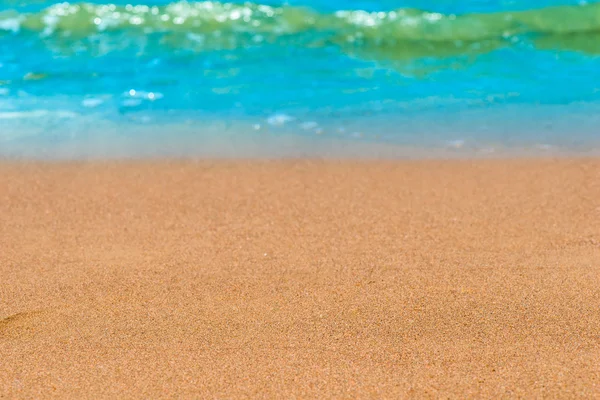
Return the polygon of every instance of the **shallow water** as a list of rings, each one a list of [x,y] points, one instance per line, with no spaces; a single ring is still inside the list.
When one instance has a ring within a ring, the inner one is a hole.
[[[129,5],[126,1],[74,3],[10,0],[0,3],[0,156],[55,157],[178,155],[222,156],[283,155],[342,154],[342,149],[352,148],[352,154],[410,154],[446,151],[462,154],[520,151],[588,152],[600,149],[600,3],[569,1],[343,1],[339,0],[244,3],[146,1]]]

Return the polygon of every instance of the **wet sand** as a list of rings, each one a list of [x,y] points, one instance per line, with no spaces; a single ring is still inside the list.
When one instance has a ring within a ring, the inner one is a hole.
[[[447,398],[600,398],[600,159],[518,160],[354,162],[344,161],[127,162],[0,164],[0,398]]]

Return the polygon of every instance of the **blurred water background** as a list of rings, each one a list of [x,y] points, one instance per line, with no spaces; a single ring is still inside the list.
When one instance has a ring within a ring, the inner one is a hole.
[[[0,2],[0,157],[49,158],[180,156],[402,155],[594,153],[600,147],[600,3],[565,0],[419,0],[302,0],[235,3],[149,0],[131,4],[123,0],[78,2],[4,0]]]

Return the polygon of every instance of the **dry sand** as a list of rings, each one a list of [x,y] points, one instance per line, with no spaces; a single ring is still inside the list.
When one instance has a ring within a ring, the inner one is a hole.
[[[0,164],[0,397],[5,398],[391,398],[406,397],[429,398],[600,398],[600,159],[576,160],[509,160],[384,162],[284,161]]]

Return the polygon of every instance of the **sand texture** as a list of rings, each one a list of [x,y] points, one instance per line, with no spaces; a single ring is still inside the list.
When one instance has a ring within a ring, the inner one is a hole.
[[[335,161],[129,162],[32,164],[0,163],[0,398],[425,398],[600,398],[600,159],[515,160],[368,162]]]

